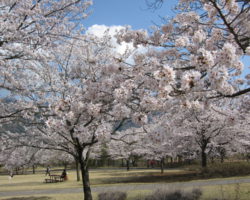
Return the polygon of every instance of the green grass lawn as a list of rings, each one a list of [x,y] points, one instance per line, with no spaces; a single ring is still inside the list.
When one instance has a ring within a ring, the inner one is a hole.
[[[191,180],[195,178],[195,175],[190,171],[180,169],[174,170],[166,170],[164,174],[160,174],[160,171],[156,169],[138,170],[134,169],[130,171],[120,170],[107,170],[104,169],[100,170],[94,170],[90,172],[91,186],[102,185],[102,186],[109,185],[117,185],[143,183],[155,183],[177,181]],[[44,183],[45,176],[44,174],[16,175],[13,179],[9,179],[8,176],[0,176],[0,191],[10,191],[33,190],[48,190],[68,188],[78,188],[82,187],[81,182],[76,182],[76,175],[74,171],[69,171],[68,175],[69,179],[68,181],[60,183]],[[234,184],[219,186],[208,186],[200,187],[203,192],[202,199],[207,200],[214,198],[223,198],[227,200],[236,200],[237,195],[241,200],[250,200],[250,184],[243,183],[245,184]],[[73,194],[54,194],[38,195],[18,197],[19,196],[7,197],[0,197],[1,200],[60,200],[76,200],[83,199],[83,193],[75,193]],[[133,200],[137,196],[143,196],[153,191],[147,190],[136,190],[128,192],[128,200]],[[97,199],[97,194],[93,192],[94,199]],[[192,188],[184,188],[187,189],[194,189]],[[60,172],[56,173],[60,175]],[[206,181],[205,179],[200,181]]]
[[[176,180],[181,179],[180,177],[187,175],[191,172],[183,170],[171,170],[167,171],[162,175],[159,170],[155,169],[139,170],[133,170],[129,171],[123,170],[107,170],[103,169],[101,170],[94,170],[90,172],[91,185],[121,184],[128,183],[143,183],[160,182],[164,182],[164,180],[168,182],[174,179],[172,178],[177,176]],[[68,171],[68,181],[60,183],[44,183],[45,176],[44,174],[14,175],[13,179],[9,179],[9,176],[0,176],[0,191],[32,190],[60,188],[72,188],[81,187],[81,182],[76,182],[76,173],[73,171]],[[61,174],[59,172],[52,174]]]

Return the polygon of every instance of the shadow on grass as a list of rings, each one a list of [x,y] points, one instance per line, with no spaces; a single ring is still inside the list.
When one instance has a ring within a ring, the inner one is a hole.
[[[172,172],[167,172],[167,171],[163,174],[155,172],[143,172],[133,173],[127,172],[127,174],[119,173],[113,173],[113,175],[110,175],[110,178],[100,178],[93,181],[93,184],[98,183],[105,184],[128,183],[155,183],[160,182],[164,183],[171,182],[179,182],[195,180],[201,179],[220,178],[232,177],[239,176],[250,176],[250,163],[233,163],[222,163],[210,165],[206,168],[200,168],[199,166],[195,166],[195,168],[190,168],[186,171]]]
[[[136,172],[130,171],[131,172],[124,171],[127,173],[115,172],[111,174],[112,173],[102,173],[102,175],[111,177],[115,177],[119,176],[123,177],[123,176],[127,177],[142,176],[152,176],[158,173],[154,172],[138,172],[134,171]]]
[[[53,198],[45,196],[38,197],[34,197],[30,196],[32,197],[16,197],[4,199],[5,200],[50,200]]]
[[[139,176],[123,177],[115,177],[96,180],[96,181],[103,183],[101,184],[107,184],[126,183],[149,183],[164,182],[168,182],[187,181],[194,180],[200,178],[201,178],[197,173],[193,172],[188,172],[190,173],[180,174],[157,174],[149,174],[142,176],[139,175]]]

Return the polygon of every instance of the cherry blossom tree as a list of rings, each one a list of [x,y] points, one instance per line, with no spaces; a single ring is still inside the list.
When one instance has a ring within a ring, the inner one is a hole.
[[[88,15],[87,8],[91,5],[91,1],[85,0],[61,0],[57,1],[49,0],[21,0],[17,1],[13,0],[4,0],[0,2],[0,21],[1,25],[0,30],[0,75],[1,79],[0,84],[0,90],[3,96],[10,96],[14,106],[8,101],[5,100],[1,101],[1,114],[0,119],[4,121],[18,117],[18,113],[22,115],[22,111],[28,109],[26,103],[26,105],[18,101],[20,99],[16,96],[23,95],[27,96],[28,91],[35,89],[31,87],[30,83],[37,81],[35,76],[30,80],[31,76],[27,76],[28,73],[33,73],[37,70],[37,66],[41,66],[50,59],[50,51],[61,42],[73,37],[77,37],[78,33],[83,30],[83,19]]]
[[[157,113],[153,115],[149,123],[143,127],[146,134],[142,141],[141,139],[141,144],[144,149],[144,157],[148,159],[149,160],[155,160],[160,161],[161,174],[162,173],[164,173],[164,162],[166,157],[176,157],[177,153],[176,149],[177,135],[175,127],[176,126],[175,122],[176,118],[175,118],[173,113],[175,109],[173,108],[167,113]]]
[[[112,137],[110,142],[109,143],[108,148],[109,146],[108,152],[111,158],[116,159],[125,159],[126,161],[126,166],[128,172],[130,169],[130,164],[134,156],[144,156],[146,151],[144,145],[143,147],[143,142],[142,142],[145,136],[145,131],[141,128],[130,127],[125,130],[119,131],[114,135]]]
[[[0,107],[1,111],[0,120],[1,125],[14,123],[25,115],[30,114],[34,112],[32,101],[36,101],[34,96],[32,96],[32,92],[39,88],[36,71],[48,62],[51,58],[50,54],[52,50],[62,42],[71,38],[77,37],[82,30],[83,19],[88,15],[87,8],[91,5],[91,1],[79,0],[61,0],[57,1],[47,0],[43,1],[39,0],[34,1],[30,0],[22,0],[18,1],[10,0],[4,0],[0,2],[0,21],[1,25],[0,30],[0,80],[0,91],[3,97],[0,102]],[[0,137],[4,137],[5,133],[1,133]]]
[[[249,13],[249,1],[206,1],[180,0],[177,9],[177,15],[159,27],[156,27],[152,34],[148,34],[145,30],[122,30],[118,37],[119,41],[133,42],[134,46],[143,45],[150,49],[144,53],[135,55],[135,60],[134,67],[144,79],[150,80],[152,85],[149,89],[153,89],[156,97],[163,97],[167,100],[173,97],[178,97],[182,105],[198,104],[202,102],[207,103],[203,99],[208,99],[222,97],[235,97],[249,92],[248,80],[249,78],[248,71],[245,78],[239,78],[242,74],[244,67],[242,60],[243,56],[249,56],[249,27],[248,23]]]
[[[244,155],[248,160],[249,154],[250,142],[249,123],[250,115],[249,111],[250,109],[249,98],[250,98],[249,94],[247,94],[242,96],[241,96],[234,101],[232,103],[231,108],[233,107],[235,108],[236,107],[238,111],[238,115],[239,121],[237,124],[239,132],[236,138],[232,144],[232,149],[234,153],[240,153]]]
[[[249,30],[248,19],[250,15],[249,8],[249,1],[218,1],[180,0],[178,6],[176,7],[177,15],[159,27],[155,27],[152,34],[144,30],[131,30],[129,27],[123,30],[117,35],[118,41],[133,42],[134,46],[143,45],[149,50],[142,53],[135,54],[134,59],[133,68],[141,78],[151,84],[144,84],[144,88],[152,93],[150,98],[155,98],[162,107],[161,112],[168,112],[169,106],[178,104],[189,109],[194,108],[203,110],[204,114],[209,107],[211,99],[218,98],[228,97],[232,98],[246,94],[250,91],[249,84],[249,72],[242,62],[243,58],[249,56]],[[219,129],[217,126],[218,133],[223,126],[223,121]],[[206,147],[207,145],[200,143],[200,146]],[[202,124],[197,121],[197,126]],[[160,3],[164,1],[156,1],[156,3]],[[194,123],[198,119],[193,119]],[[206,153],[203,152],[205,158]]]
[[[91,151],[96,143],[106,140],[128,121],[131,117],[134,122],[140,125],[147,122],[147,118],[139,104],[139,100],[148,94],[137,84],[142,80],[134,80],[132,69],[130,65],[121,62],[127,55],[122,55],[118,54],[113,50],[109,35],[99,38],[92,35],[85,35],[84,37],[68,41],[55,48],[51,56],[53,59],[41,66],[37,64],[37,70],[32,73],[28,73],[29,78],[26,80],[32,89],[21,100],[30,106],[23,116],[26,127],[20,138],[20,134],[16,134],[16,146],[26,146],[41,149],[47,149],[66,152],[74,157],[80,164],[85,199],[88,200],[92,199],[89,178],[88,165]],[[36,82],[33,81],[36,76]]]
[[[39,152],[40,150],[24,146],[19,148],[15,148],[15,147],[7,149],[4,148],[4,144],[3,142],[2,148],[0,152],[0,163],[3,164],[4,168],[8,170],[11,176],[15,175],[13,174],[18,174],[20,169],[24,170],[23,171],[28,168],[31,167],[33,168],[33,173],[35,173],[35,168],[34,170],[35,165],[40,163],[40,157],[38,157]]]
[[[185,129],[182,131],[188,133],[190,141],[194,141],[200,150],[201,160],[201,166],[206,168],[207,164],[207,156],[210,150],[216,147],[223,147],[231,142],[235,137],[236,131],[237,133],[237,128],[234,127],[236,123],[236,116],[228,114],[227,115],[217,112],[219,111],[212,108],[207,110],[196,110],[192,109],[187,112],[184,116],[185,120],[183,122],[183,128]]]
[[[249,15],[249,0],[234,0],[230,1],[210,0],[179,0],[178,4],[175,9],[180,12],[183,11],[188,11],[200,13],[201,16],[210,22],[205,24],[199,24],[205,26],[207,25],[213,28],[217,28],[223,30],[223,35],[225,36],[225,40],[230,39],[234,40],[237,44],[244,52],[248,52],[247,48],[249,47],[249,27],[247,23]],[[156,8],[161,6],[166,0],[153,0],[148,4]]]

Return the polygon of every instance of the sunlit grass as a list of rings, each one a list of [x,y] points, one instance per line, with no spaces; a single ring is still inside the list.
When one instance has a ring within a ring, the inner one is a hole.
[[[77,188],[81,187],[81,182],[76,182],[76,172],[72,171],[68,171],[68,181],[64,182],[56,183],[44,183],[44,179],[47,178],[44,174],[36,174],[20,175],[16,175],[10,180],[8,175],[0,176],[0,191],[33,190],[47,189],[51,189],[58,188],[56,189],[69,188]],[[91,186],[100,185],[122,183],[124,182],[127,183],[136,178],[144,178],[148,179],[148,177],[155,177],[162,176],[159,170],[155,169],[150,169],[148,170],[134,170],[130,171],[122,170],[94,170],[90,172]],[[182,174],[189,173],[182,170],[173,170],[167,171],[163,175],[171,175]],[[59,172],[52,174],[61,174]]]
[[[81,187],[81,183],[80,182],[76,182],[76,179],[74,174],[71,173],[67,176],[69,176],[69,180],[65,182],[55,183],[44,183],[45,178],[49,178],[43,174],[21,175],[17,175],[15,176],[11,179],[9,179],[9,176],[0,176],[0,191],[8,191],[27,190],[38,190],[43,189],[66,188],[70,188]]]

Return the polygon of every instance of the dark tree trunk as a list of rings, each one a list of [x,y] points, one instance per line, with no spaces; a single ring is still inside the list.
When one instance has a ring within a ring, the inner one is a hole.
[[[162,158],[160,162],[161,170],[161,174],[165,173],[164,172],[164,158]]]
[[[220,160],[222,164],[224,161],[224,159],[226,155],[226,151],[222,146],[220,149]]]
[[[35,174],[35,164],[34,166],[33,164],[32,169],[33,174]]]
[[[202,148],[201,157],[201,164],[203,168],[207,167],[207,155],[204,148]]]
[[[84,200],[91,200],[93,199],[92,196],[90,185],[89,177],[89,173],[87,163],[85,163],[85,162],[81,157],[80,159],[80,163],[82,178],[83,189],[84,195]]]
[[[76,159],[75,159],[76,173],[78,183],[81,179],[80,178],[79,164],[78,160]]]
[[[89,151],[87,152],[85,160],[83,157],[83,153],[84,147],[83,149],[80,145],[76,147],[78,153],[76,157],[79,162],[81,171],[82,179],[83,190],[84,196],[84,200],[93,200],[90,185],[89,174],[88,165]]]
[[[131,170],[130,169],[130,165],[129,160],[130,159],[126,160],[127,171]]]
[[[224,156],[223,157],[222,155],[220,160],[222,164],[224,161]]]
[[[209,142],[209,140],[205,138],[202,138],[201,143],[201,147],[200,145],[201,149],[201,164],[202,168],[206,168],[207,166],[207,154],[206,152],[207,146]]]
[[[136,167],[137,163],[136,164],[136,160],[135,158],[132,162],[133,167]]]

